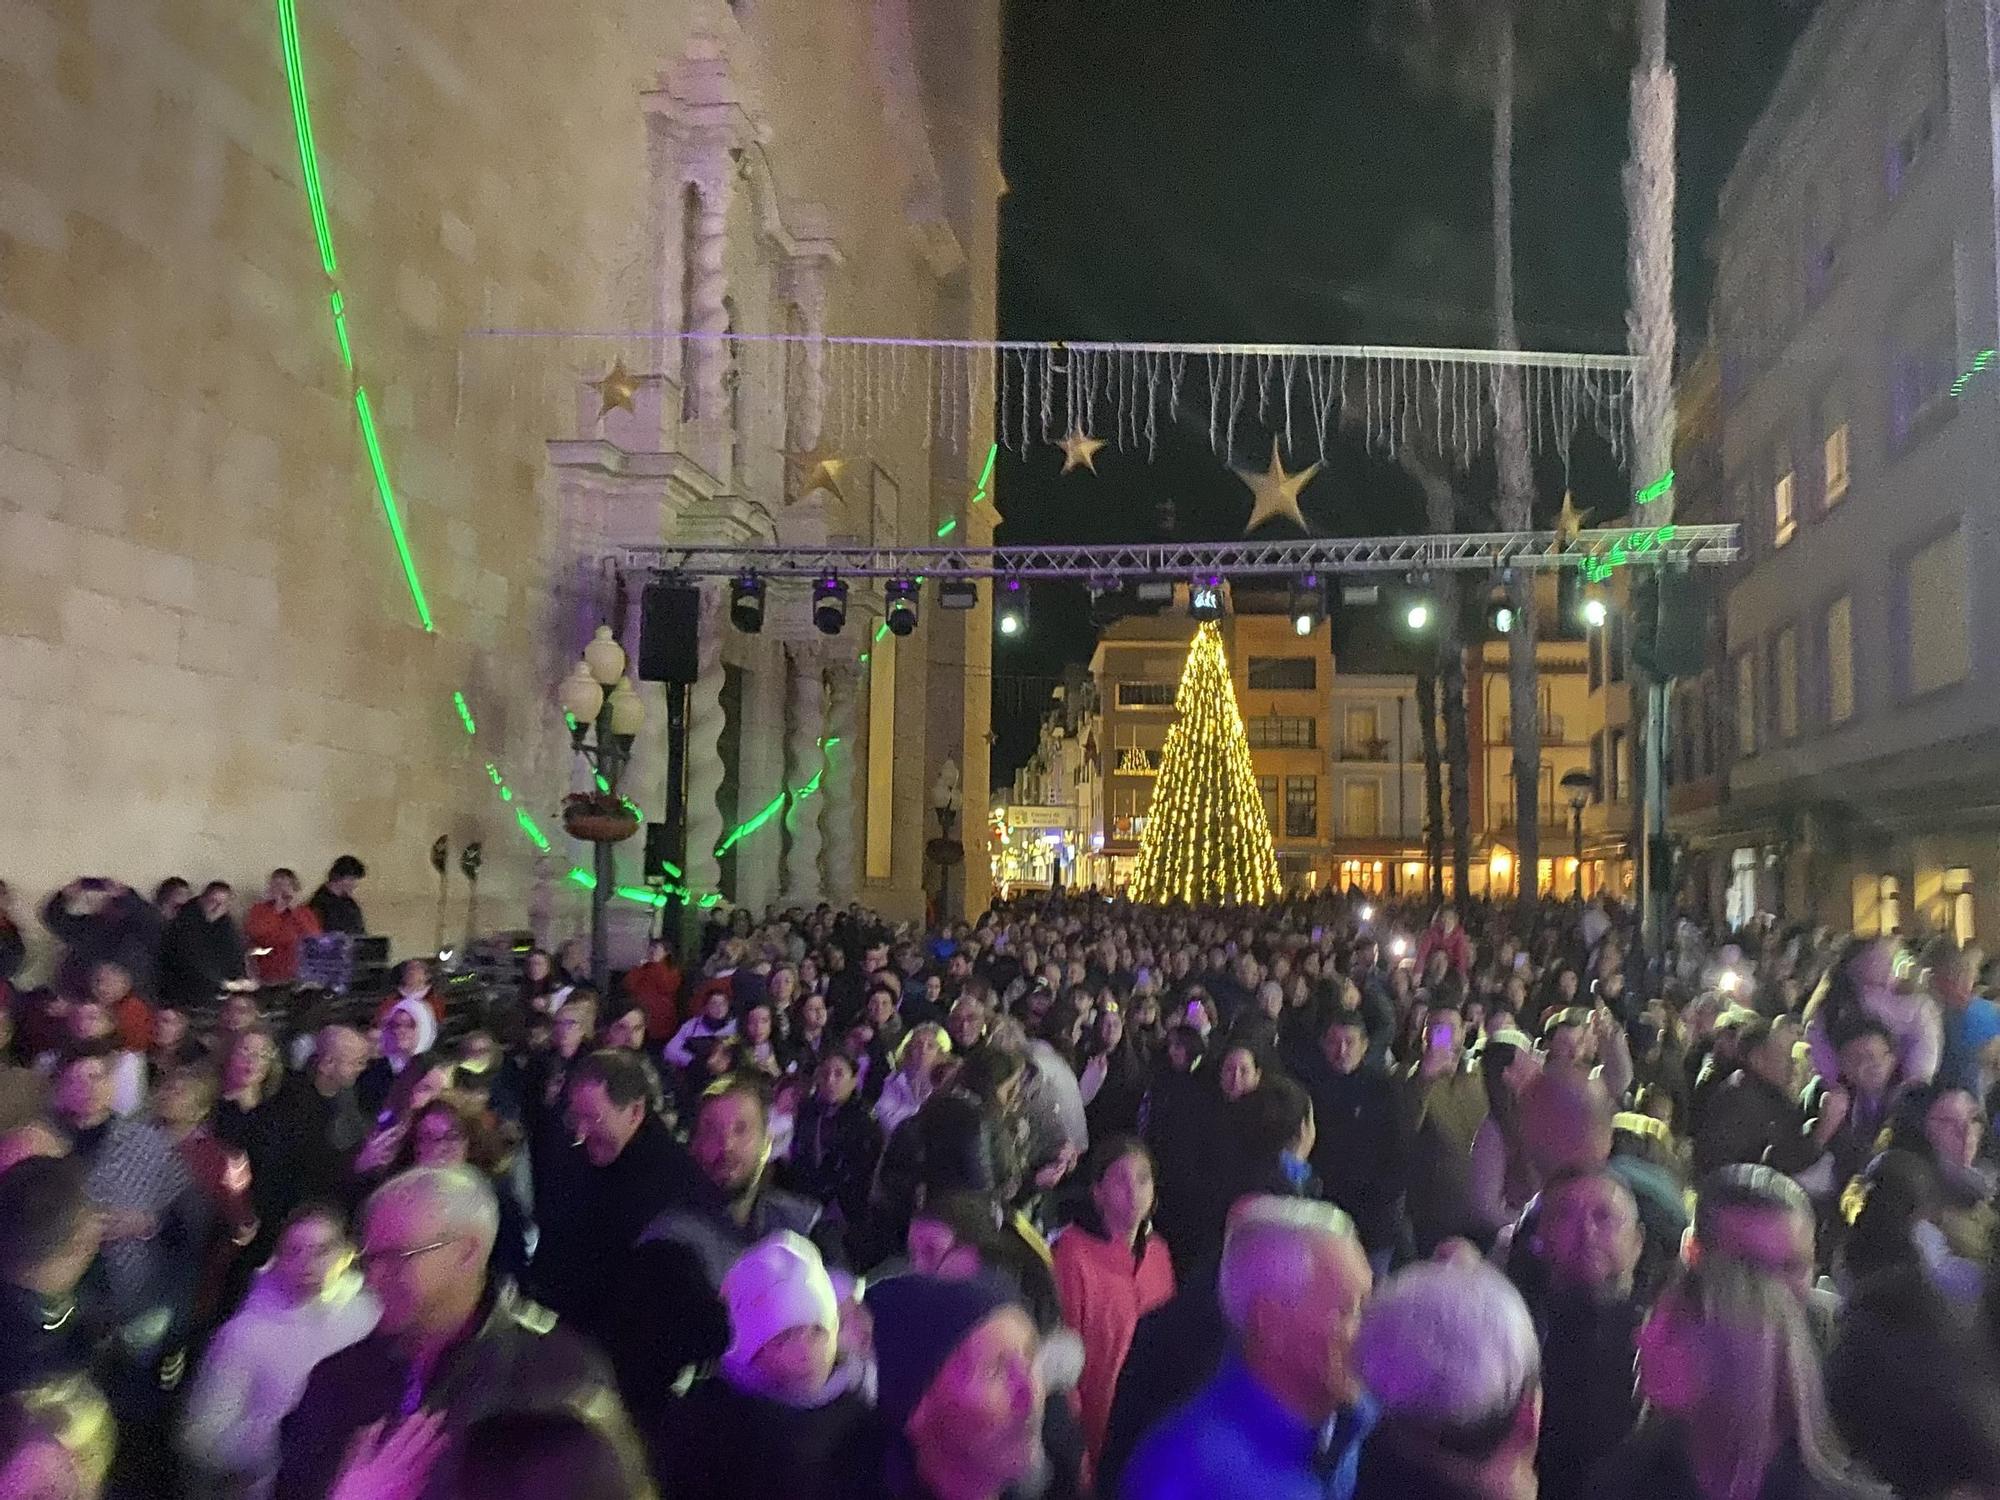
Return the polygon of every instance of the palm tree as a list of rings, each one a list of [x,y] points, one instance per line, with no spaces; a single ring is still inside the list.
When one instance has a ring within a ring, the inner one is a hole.
[[[1453,892],[1463,894],[1468,888],[1472,831],[1470,825],[1470,752],[1465,683],[1465,646],[1462,635],[1461,580],[1456,573],[1445,573],[1436,585],[1439,621],[1436,637],[1436,687],[1444,722],[1443,767],[1448,778]],[[1457,529],[1457,497],[1450,481],[1440,469],[1418,457],[1412,446],[1399,450],[1398,464],[1419,483],[1425,495],[1425,524],[1429,534],[1442,535]]]
[[[1444,810],[1438,728],[1437,679],[1429,669],[1417,672],[1415,679],[1415,697],[1419,722],[1419,735],[1424,768],[1425,806],[1425,842],[1430,895],[1436,899],[1443,891]]]
[[[1515,307],[1513,244],[1513,171],[1515,114],[1524,88],[1520,31],[1531,24],[1529,87],[1564,70],[1582,39],[1594,37],[1606,18],[1605,0],[1539,0],[1524,11],[1519,0],[1376,0],[1377,39],[1392,50],[1418,84],[1492,112],[1493,301],[1496,346],[1504,352],[1520,349]],[[1541,737],[1533,579],[1521,572],[1508,582],[1515,626],[1509,634],[1509,689],[1512,759],[1516,796],[1518,890],[1524,917],[1538,895]],[[1504,365],[1495,369],[1494,394],[1500,525],[1513,530],[1532,529],[1534,488],[1524,400],[1518,370]]]

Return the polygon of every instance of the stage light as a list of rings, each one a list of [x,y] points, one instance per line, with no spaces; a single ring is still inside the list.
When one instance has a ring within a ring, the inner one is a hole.
[[[1222,613],[1221,575],[1204,575],[1191,581],[1189,611],[1192,618],[1199,622],[1219,619]]]
[[[1419,600],[1409,605],[1405,618],[1408,628],[1414,632],[1421,632],[1429,626],[1431,616],[1429,605],[1426,601]]]
[[[1292,624],[1296,636],[1309,637],[1318,626],[1324,609],[1324,593],[1318,573],[1308,573],[1301,578],[1293,589],[1291,605]]]
[[[940,609],[948,611],[968,611],[976,607],[978,599],[977,584],[971,579],[940,579],[937,588],[937,603]]]
[[[1602,598],[1594,595],[1585,599],[1582,608],[1582,616],[1585,624],[1591,628],[1601,628],[1606,624],[1608,617],[1608,606]]]
[[[1295,615],[1293,619],[1293,627],[1296,635],[1302,637],[1311,635],[1315,627],[1315,622],[1311,614],[1302,612]]]
[[[831,636],[840,633],[846,621],[849,586],[830,572],[814,582],[812,589],[812,609],[814,624],[821,633]]]
[[[765,582],[753,572],[745,572],[732,583],[729,610],[731,622],[739,632],[751,634],[759,633],[763,624],[766,588]]]
[[[894,579],[885,585],[885,619],[891,633],[898,636],[907,636],[915,630],[918,619],[919,585],[912,579]]]
[[[1001,583],[995,614],[998,634],[1011,639],[1018,638],[1026,633],[1028,622],[1028,597],[1022,579],[1008,578]]]

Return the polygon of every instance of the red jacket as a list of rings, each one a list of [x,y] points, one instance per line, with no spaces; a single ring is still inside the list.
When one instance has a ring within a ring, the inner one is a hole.
[[[659,1045],[671,1039],[680,1025],[679,995],[682,985],[682,974],[671,962],[645,963],[628,970],[623,981],[623,992],[628,1001],[638,1005],[645,1013],[648,1040]]]
[[[1078,1334],[1084,1346],[1084,1364],[1078,1392],[1088,1452],[1093,1465],[1104,1446],[1116,1385],[1140,1317],[1168,1301],[1174,1294],[1173,1272],[1166,1242],[1157,1235],[1148,1236],[1143,1254],[1136,1259],[1131,1250],[1073,1225],[1057,1238],[1052,1249],[1053,1273],[1065,1322]]]
[[[268,899],[254,904],[245,917],[244,932],[247,947],[271,949],[270,953],[251,959],[257,979],[264,984],[286,983],[296,979],[300,943],[305,938],[321,935],[322,926],[317,915],[310,907],[300,904],[281,912]]]
[[[1448,935],[1439,925],[1433,924],[1426,929],[1419,942],[1415,958],[1416,972],[1420,976],[1424,973],[1430,953],[1435,950],[1444,952],[1452,968],[1462,977],[1468,976],[1472,960],[1472,946],[1463,926],[1455,926]]]

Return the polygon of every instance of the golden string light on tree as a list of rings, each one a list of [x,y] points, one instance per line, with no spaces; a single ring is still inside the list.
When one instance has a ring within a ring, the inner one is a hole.
[[[1280,887],[1270,828],[1256,779],[1218,625],[1206,620],[1197,629],[1176,695],[1176,720],[1168,735],[1131,888],[1133,899],[1146,902],[1184,901],[1193,904],[1262,902],[1277,896]]]

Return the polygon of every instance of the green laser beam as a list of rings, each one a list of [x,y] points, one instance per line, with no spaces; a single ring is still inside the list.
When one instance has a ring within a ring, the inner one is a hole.
[[[343,365],[351,377],[354,369],[354,359],[346,323],[343,300],[338,290],[331,292],[329,298],[334,329]]]
[[[435,633],[435,626],[398,509],[365,386],[357,384],[354,393],[354,405],[374,476],[378,494],[405,577],[406,584],[425,633]]]
[[[299,44],[295,0],[276,0],[288,92],[294,119],[295,137],[301,163],[302,181],[307,197],[324,273],[331,279],[339,272],[322,185]]]
[[[453,692],[453,701],[465,731],[470,737],[477,734],[476,722],[462,690]]]
[[[938,529],[936,534],[938,538],[947,537],[957,529],[958,521],[956,517],[950,517]]]
[[[1672,488],[1675,481],[1675,472],[1670,468],[1664,475],[1638,492],[1635,498],[1638,504],[1644,505],[1665,496]]]

